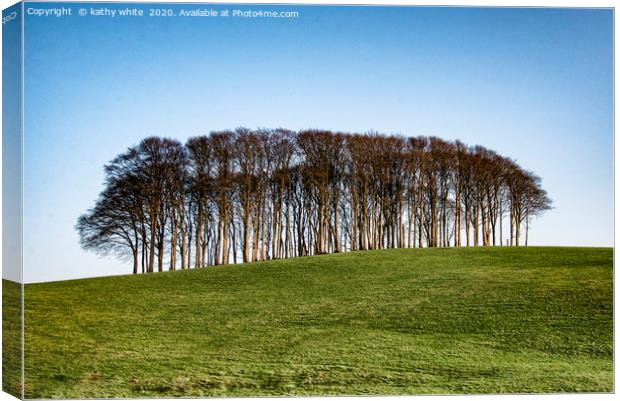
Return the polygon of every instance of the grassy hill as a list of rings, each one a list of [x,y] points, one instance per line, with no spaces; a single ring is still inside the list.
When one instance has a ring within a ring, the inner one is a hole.
[[[21,285],[15,282],[7,280],[3,280],[2,285],[2,390],[11,394],[18,398],[22,398],[22,339],[21,312],[22,298]]]
[[[25,285],[25,390],[27,398],[285,395],[318,394],[394,394],[613,391],[612,330],[612,248],[523,248],[388,250],[331,255],[186,271]]]

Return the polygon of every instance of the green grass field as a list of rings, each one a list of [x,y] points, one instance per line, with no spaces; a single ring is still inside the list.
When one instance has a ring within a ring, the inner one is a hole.
[[[613,298],[612,249],[531,247],[394,250],[349,253],[186,271],[25,285],[25,393],[27,398],[50,398],[369,394],[427,394],[565,392],[613,392],[612,328]]]
[[[2,287],[2,384],[2,390],[13,395],[18,398],[22,397],[22,332],[21,320],[22,290],[21,284],[7,280],[3,280]]]

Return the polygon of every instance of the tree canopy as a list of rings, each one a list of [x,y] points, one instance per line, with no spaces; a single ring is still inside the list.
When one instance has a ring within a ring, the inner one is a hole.
[[[436,137],[416,137],[386,136],[375,133],[350,134],[320,130],[289,131],[285,129],[239,129],[190,138],[185,145],[170,138],[148,137],[106,164],[104,188],[94,206],[79,218],[76,226],[83,248],[101,254],[113,254],[133,261],[133,273],[163,271],[167,262],[169,270],[338,252],[390,248],[527,245],[530,219],[550,209],[551,202],[537,175],[523,169],[512,160],[482,146],[468,146],[459,141],[449,142]]]

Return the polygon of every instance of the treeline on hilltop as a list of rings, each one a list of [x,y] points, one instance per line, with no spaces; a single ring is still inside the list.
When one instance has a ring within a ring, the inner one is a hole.
[[[170,270],[348,251],[395,248],[505,245],[514,245],[527,244],[529,219],[550,208],[551,203],[537,176],[524,170],[513,161],[481,146],[468,146],[458,141],[450,142],[434,137],[405,137],[370,134],[347,134],[321,130],[291,131],[283,129],[255,130],[240,128],[192,138],[184,145],[175,139],[148,137],[118,156],[105,166],[105,187],[93,208],[79,218],[77,226],[82,247],[100,254],[112,254],[133,260],[133,273]]]

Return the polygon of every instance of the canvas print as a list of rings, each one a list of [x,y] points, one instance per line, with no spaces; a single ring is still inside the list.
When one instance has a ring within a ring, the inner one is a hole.
[[[286,4],[24,2],[3,11],[3,181],[2,390],[26,399],[368,395],[613,393],[613,8],[357,6]]]

